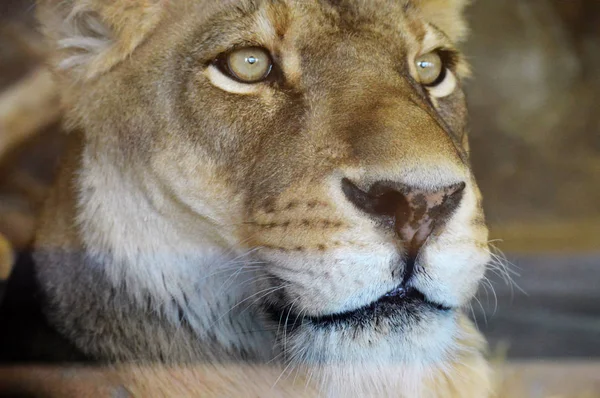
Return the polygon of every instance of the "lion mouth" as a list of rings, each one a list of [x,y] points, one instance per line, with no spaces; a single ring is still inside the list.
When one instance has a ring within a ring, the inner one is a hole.
[[[372,322],[378,323],[381,319],[392,319],[402,315],[409,316],[417,316],[424,311],[431,312],[450,312],[453,308],[429,300],[423,293],[412,287],[406,287],[401,285],[386,293],[376,300],[361,307],[352,310],[336,313],[322,315],[318,316],[312,315],[303,316],[301,324],[285,325],[289,328],[293,329],[299,326],[303,323],[308,323],[316,327],[321,327],[325,328],[335,326],[367,325]],[[274,306],[269,306],[268,311],[274,320],[279,321],[284,311],[287,318],[297,319],[297,314],[292,313],[288,314],[289,310],[280,309]]]

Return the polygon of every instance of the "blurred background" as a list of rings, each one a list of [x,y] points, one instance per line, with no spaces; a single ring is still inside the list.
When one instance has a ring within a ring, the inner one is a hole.
[[[468,10],[473,33],[464,48],[475,73],[466,86],[472,121],[471,145],[473,166],[482,190],[493,243],[497,248],[496,267],[506,268],[514,283],[504,281],[500,272],[489,271],[488,281],[473,304],[473,316],[490,341],[492,356],[508,359],[504,374],[507,396],[540,397],[562,394],[585,394],[579,396],[600,397],[600,0],[479,0]],[[53,176],[53,168],[64,146],[57,100],[43,68],[44,49],[34,28],[32,0],[1,0],[0,5],[0,281],[8,276],[12,252],[25,248],[31,238],[37,214]]]

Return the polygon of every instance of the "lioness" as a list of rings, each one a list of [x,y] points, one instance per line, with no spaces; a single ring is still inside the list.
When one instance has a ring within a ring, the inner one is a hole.
[[[174,366],[232,367],[243,376],[245,364],[282,364],[269,384],[290,383],[289,390],[308,394],[313,386],[320,394],[419,397],[486,397],[489,393],[488,370],[482,355],[482,340],[462,311],[474,295],[489,258],[481,198],[469,164],[465,101],[460,82],[469,69],[455,44],[465,36],[462,0],[48,0],[40,2],[39,17],[53,50],[51,63],[60,86],[73,141],[46,206],[35,244],[36,273],[47,302],[46,313],[53,326],[90,357],[122,363],[163,363]],[[198,382],[197,395],[212,395]]]

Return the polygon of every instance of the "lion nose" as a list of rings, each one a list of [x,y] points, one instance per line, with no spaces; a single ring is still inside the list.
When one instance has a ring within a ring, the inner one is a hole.
[[[368,191],[363,191],[348,179],[342,179],[342,189],[347,199],[363,212],[376,217],[393,227],[396,234],[408,247],[408,254],[412,259],[416,256],[421,247],[434,230],[444,224],[456,210],[462,198],[465,183],[463,182],[436,189],[429,190],[387,181],[381,181],[372,185]]]

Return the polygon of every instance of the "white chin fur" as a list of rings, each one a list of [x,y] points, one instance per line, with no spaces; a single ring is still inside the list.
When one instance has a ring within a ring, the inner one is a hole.
[[[441,83],[436,86],[432,87],[428,89],[431,95],[436,98],[442,98],[447,96],[451,94],[455,89],[457,85],[457,81],[455,75],[451,71],[447,71],[446,77]]]
[[[211,65],[206,69],[205,74],[213,85],[221,89],[230,93],[236,94],[240,94],[245,95],[257,93],[259,91],[260,85],[254,84],[246,84],[237,82],[226,76],[218,70],[215,66]]]

